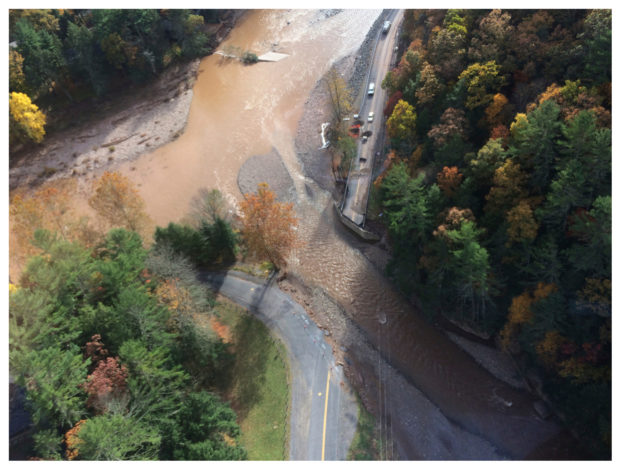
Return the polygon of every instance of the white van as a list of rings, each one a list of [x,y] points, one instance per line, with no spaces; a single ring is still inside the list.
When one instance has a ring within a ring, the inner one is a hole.
[[[372,82],[369,85],[368,91],[368,95],[372,95],[374,94],[375,84],[376,83]]]

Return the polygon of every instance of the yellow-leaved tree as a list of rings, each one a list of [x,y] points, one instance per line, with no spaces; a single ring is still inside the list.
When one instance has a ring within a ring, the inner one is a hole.
[[[128,178],[116,172],[104,172],[100,179],[95,182],[93,194],[89,200],[89,204],[110,228],[115,228],[119,227],[134,231],[142,235],[146,235],[151,227],[151,220],[145,210],[145,204],[135,187]]]
[[[259,258],[267,258],[278,269],[286,267],[286,256],[293,247],[296,240],[296,231],[298,220],[294,214],[292,203],[283,203],[276,201],[276,196],[267,183],[260,183],[256,194],[245,194],[245,200],[240,203],[240,208],[242,215],[243,235],[250,252]]]
[[[9,100],[9,135],[11,143],[24,142],[31,140],[38,143],[41,142],[45,134],[46,117],[25,93],[11,92]]]

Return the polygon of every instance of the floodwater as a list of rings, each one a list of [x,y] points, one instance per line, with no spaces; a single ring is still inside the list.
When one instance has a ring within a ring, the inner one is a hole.
[[[336,60],[356,50],[380,11],[376,10],[347,11],[331,16],[319,11],[290,10],[282,11],[269,10],[249,12],[233,30],[223,46],[235,46],[261,54],[271,50],[290,55],[279,62],[246,66],[218,55],[207,57],[201,62],[186,130],[179,139],[120,168],[139,186],[149,213],[159,226],[183,218],[191,199],[200,188],[219,189],[234,204],[241,196],[237,184],[237,175],[243,163],[251,156],[265,154],[275,147],[295,182],[298,199],[295,208],[300,219],[299,234],[302,244],[291,256],[290,268],[308,284],[321,286],[355,321],[375,345],[381,336],[391,338],[384,351],[402,372],[453,421],[474,434],[482,436],[509,457],[524,457],[538,444],[557,432],[554,425],[537,420],[532,409],[532,399],[493,378],[445,337],[426,323],[351,242],[351,237],[344,233],[332,213],[331,197],[303,175],[294,148],[294,136],[307,98],[316,82]]]
[[[147,205],[147,210],[159,226],[180,218],[187,212],[189,202],[200,188],[219,189],[233,203],[241,197],[237,184],[237,174],[242,164],[253,155],[265,154],[278,142],[292,140],[306,99],[315,83],[327,70],[333,62],[357,49],[380,10],[347,11],[331,16],[319,10],[261,10],[250,12],[243,17],[220,48],[235,46],[242,50],[251,50],[260,55],[272,50],[289,56],[281,61],[260,63],[248,66],[215,54],[203,59],[193,91],[194,95],[185,131],[179,139],[119,168],[137,184]]]

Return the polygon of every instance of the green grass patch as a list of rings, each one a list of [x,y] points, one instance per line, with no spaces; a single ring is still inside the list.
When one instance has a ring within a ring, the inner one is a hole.
[[[359,398],[357,398],[358,406],[358,421],[356,431],[350,447],[347,460],[380,460],[380,456],[378,450],[378,438],[375,418],[366,409]]]
[[[287,355],[284,346],[272,336],[264,324],[241,308],[227,301],[219,301],[216,309],[220,322],[230,329],[231,339],[235,355],[235,359],[225,393],[237,414],[242,433],[241,442],[246,449],[250,460],[288,460],[289,411],[290,397]]]

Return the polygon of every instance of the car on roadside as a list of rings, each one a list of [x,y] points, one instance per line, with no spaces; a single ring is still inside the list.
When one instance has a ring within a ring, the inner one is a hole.
[[[387,20],[388,21],[385,21],[383,25],[382,31],[385,35],[389,30],[391,25],[391,22]]]
[[[373,122],[374,118],[374,112],[372,111],[368,113],[368,119],[367,117],[368,122]]]
[[[373,95],[374,93],[375,87],[375,83],[373,82],[372,81],[369,85],[368,90],[368,95]]]

